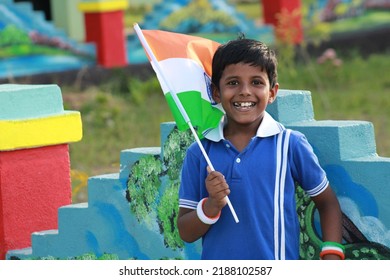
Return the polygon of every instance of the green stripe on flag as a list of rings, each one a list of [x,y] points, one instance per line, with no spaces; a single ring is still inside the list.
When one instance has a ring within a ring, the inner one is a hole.
[[[192,126],[196,128],[200,138],[204,138],[203,137],[202,133],[212,128],[217,127],[223,115],[223,112],[217,108],[213,107],[209,101],[202,98],[200,91],[187,91],[176,94],[185,110],[191,122]],[[183,131],[189,128],[188,124],[186,123],[174,101],[170,92],[165,94],[167,102],[172,113],[177,126],[179,130]]]

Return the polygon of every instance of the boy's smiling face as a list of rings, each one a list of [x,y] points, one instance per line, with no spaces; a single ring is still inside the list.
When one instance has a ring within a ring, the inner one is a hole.
[[[275,100],[278,88],[278,84],[275,85],[274,88],[270,88],[269,78],[266,72],[259,67],[243,63],[229,65],[225,68],[221,77],[219,85],[219,91],[214,85],[213,94],[214,100],[222,105],[228,118],[228,122],[231,124],[235,123],[237,125],[253,125],[258,127],[264,115],[266,107]]]

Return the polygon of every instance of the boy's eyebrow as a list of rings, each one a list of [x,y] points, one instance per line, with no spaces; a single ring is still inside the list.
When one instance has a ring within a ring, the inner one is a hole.
[[[223,79],[236,79],[240,77],[240,75],[233,75],[229,76],[227,76]],[[260,75],[255,75],[253,76],[249,77],[252,78],[258,78],[262,79],[267,78]]]
[[[232,76],[227,76],[223,79],[228,79],[237,78],[240,76],[236,75],[230,75]],[[221,76],[221,78],[222,78],[222,77]]]

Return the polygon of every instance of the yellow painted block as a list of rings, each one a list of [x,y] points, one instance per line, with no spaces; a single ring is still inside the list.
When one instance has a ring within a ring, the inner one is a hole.
[[[64,114],[31,119],[11,120],[0,120],[0,151],[47,146],[80,141],[82,137],[82,125],[80,113],[76,111],[64,111]]]
[[[78,8],[83,12],[109,12],[122,10],[126,10],[128,7],[128,1],[126,0],[118,0],[116,1],[111,1],[91,2],[87,2],[79,3]]]

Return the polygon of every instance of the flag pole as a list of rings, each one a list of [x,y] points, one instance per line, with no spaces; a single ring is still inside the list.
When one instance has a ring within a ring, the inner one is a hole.
[[[166,86],[168,87],[174,101],[186,123],[187,123],[201,151],[208,165],[212,171],[216,171],[215,170],[194,128],[191,122],[187,113],[182,105],[182,104],[177,96],[176,91],[173,90],[173,88],[169,82],[164,76],[159,64],[151,49],[138,24],[134,24],[134,29],[145,50],[150,58],[152,63],[155,67],[155,69],[159,74]],[[227,195],[225,198],[228,205],[236,223],[240,222],[233,207]]]

